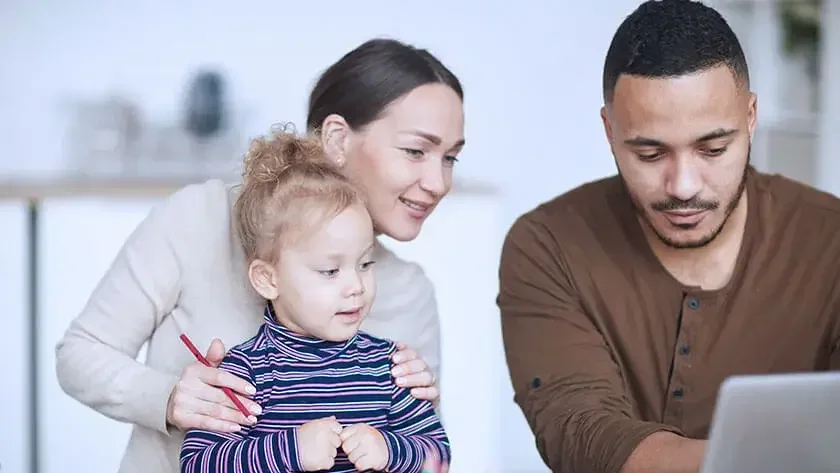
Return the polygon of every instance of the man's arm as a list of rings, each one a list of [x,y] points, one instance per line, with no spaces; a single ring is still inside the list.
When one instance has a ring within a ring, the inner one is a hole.
[[[670,432],[654,432],[646,438],[636,447],[619,473],[698,473],[706,451],[706,441],[685,438]]]
[[[498,304],[501,311],[503,335],[508,366],[515,392],[515,400],[521,408],[534,434],[543,459],[552,470],[567,473],[634,473],[641,470],[647,473],[695,472],[698,468],[684,469],[668,459],[692,450],[684,450],[678,430],[670,426],[636,419],[620,372],[600,332],[580,307],[562,252],[555,237],[542,225],[525,216],[515,223],[505,239],[500,266],[500,288]]]

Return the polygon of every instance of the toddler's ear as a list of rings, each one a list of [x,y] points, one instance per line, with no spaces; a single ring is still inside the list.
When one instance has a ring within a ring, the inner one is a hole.
[[[268,300],[275,300],[279,294],[276,275],[276,270],[274,266],[261,260],[255,260],[250,264],[248,273],[250,282],[256,291],[264,298]]]

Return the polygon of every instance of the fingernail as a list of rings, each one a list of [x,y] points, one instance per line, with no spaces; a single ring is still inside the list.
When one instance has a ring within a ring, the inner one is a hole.
[[[248,419],[249,423],[253,424],[252,425],[257,423],[257,418],[253,416],[249,416]]]
[[[406,384],[406,379],[404,378],[397,378],[396,381],[398,385],[402,385],[401,386]]]
[[[402,360],[401,354],[397,353],[392,356],[392,361],[396,363],[400,363]]]
[[[246,389],[246,393],[252,395],[256,393],[256,389],[254,386],[250,385],[248,385],[248,387]]]
[[[240,431],[242,427],[240,425],[236,424],[231,426],[230,427],[230,431],[235,433]]]
[[[255,404],[253,405],[251,405],[249,410],[255,415],[260,415],[262,412],[262,410],[260,406]]]
[[[404,370],[400,367],[394,367],[392,371],[393,376],[397,377],[398,376],[402,376],[400,375],[404,374]]]

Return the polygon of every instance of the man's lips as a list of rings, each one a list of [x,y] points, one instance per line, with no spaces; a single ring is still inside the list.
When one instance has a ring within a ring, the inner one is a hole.
[[[690,225],[698,222],[706,214],[707,210],[699,210],[695,209],[693,210],[682,210],[664,211],[662,212],[671,223],[678,225]]]

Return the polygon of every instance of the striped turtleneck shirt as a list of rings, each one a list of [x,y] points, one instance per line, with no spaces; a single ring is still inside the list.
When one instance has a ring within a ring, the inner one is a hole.
[[[387,471],[394,473],[419,473],[426,456],[431,455],[449,461],[450,452],[449,441],[431,402],[414,399],[408,390],[397,386],[391,375],[391,356],[395,351],[395,343],[360,332],[346,342],[332,342],[305,337],[294,333],[277,322],[270,306],[264,311],[265,322],[255,336],[229,351],[220,367],[252,383],[257,388],[253,399],[264,409],[254,426],[245,426],[237,433],[223,433],[201,430],[188,431],[179,456],[183,473],[216,472],[287,473],[304,471],[301,464],[296,429],[308,421],[333,416],[344,426],[363,423],[378,429],[386,440],[389,456]],[[356,472],[353,466],[340,448],[331,472]]]

